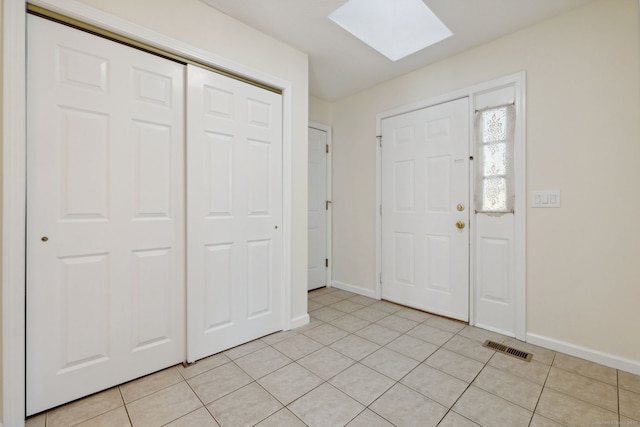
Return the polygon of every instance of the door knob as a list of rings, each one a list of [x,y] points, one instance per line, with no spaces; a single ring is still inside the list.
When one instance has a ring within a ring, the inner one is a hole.
[[[43,236],[41,239],[41,241],[46,242],[49,240],[47,236]]]
[[[465,222],[463,221],[459,221],[456,223],[456,227],[459,229],[463,229],[465,226]]]

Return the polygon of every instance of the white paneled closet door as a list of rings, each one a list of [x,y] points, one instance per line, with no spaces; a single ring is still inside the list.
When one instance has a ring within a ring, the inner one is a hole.
[[[187,66],[187,108],[189,112],[187,122],[188,246],[188,353],[187,358],[190,362],[282,329],[283,284],[282,269],[282,96],[277,94],[198,67]]]
[[[27,269],[27,414],[32,414],[158,370],[185,360],[184,182],[184,66],[38,17],[28,16]]]

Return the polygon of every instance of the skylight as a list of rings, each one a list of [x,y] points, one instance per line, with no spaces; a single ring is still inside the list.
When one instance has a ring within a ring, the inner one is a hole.
[[[396,61],[445,39],[453,34],[437,16],[420,0],[350,0],[329,15],[330,19],[371,47],[391,60]]]

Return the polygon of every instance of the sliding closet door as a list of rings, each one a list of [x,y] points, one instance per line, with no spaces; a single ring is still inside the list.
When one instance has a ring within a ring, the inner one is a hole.
[[[184,177],[184,66],[41,18],[28,16],[27,262],[27,414],[32,414],[127,381],[185,360]]]
[[[282,100],[281,95],[196,67],[188,66],[187,121],[187,147],[188,285],[188,360],[192,361],[282,329],[282,129]]]

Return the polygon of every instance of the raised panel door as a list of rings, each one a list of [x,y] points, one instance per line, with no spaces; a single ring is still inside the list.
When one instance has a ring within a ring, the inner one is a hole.
[[[468,320],[469,288],[469,233],[468,229],[469,173],[469,139],[468,100],[466,98],[384,119],[382,126],[382,298],[406,305],[461,320]],[[466,226],[460,230],[455,224],[462,220]],[[458,203],[465,207],[461,212],[457,208]]]
[[[183,66],[181,65],[38,17],[28,16],[27,249],[27,413],[32,414],[164,368],[184,360],[185,353],[184,270],[184,139]]]
[[[282,329],[282,298],[283,294],[282,265],[282,99],[280,95],[195,66],[188,66],[187,107],[189,111],[187,130],[189,144],[187,150],[188,240],[188,360],[193,361]]]

